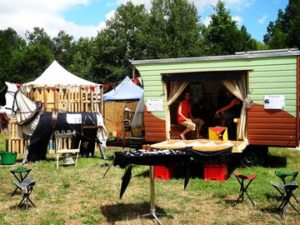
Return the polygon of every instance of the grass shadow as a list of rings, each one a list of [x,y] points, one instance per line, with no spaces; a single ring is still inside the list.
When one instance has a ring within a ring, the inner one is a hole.
[[[282,196],[278,195],[273,195],[266,193],[268,194],[265,194],[266,199],[269,200],[274,200],[278,202],[280,202],[282,200]]]
[[[140,203],[124,204],[124,203],[109,205],[101,206],[100,210],[101,210],[102,213],[106,218],[109,223],[114,223],[118,221],[127,220],[132,220],[143,217],[150,212],[149,202],[142,202],[144,203]],[[157,214],[162,214],[163,217],[172,217],[168,215],[167,215],[165,211],[161,208],[156,206],[156,210]],[[147,216],[146,218],[152,219],[153,218]]]
[[[280,156],[268,155],[268,156],[265,163],[264,167],[272,168],[276,168],[285,167],[287,166],[287,158],[285,157]]]
[[[277,214],[281,213],[280,212],[277,207],[269,206],[267,207],[266,207],[259,209],[264,213]]]
[[[135,177],[149,177],[149,170],[146,170],[142,172],[135,175]]]
[[[224,202],[226,205],[229,205],[233,207],[237,205],[239,202],[236,201],[236,199],[225,199]]]

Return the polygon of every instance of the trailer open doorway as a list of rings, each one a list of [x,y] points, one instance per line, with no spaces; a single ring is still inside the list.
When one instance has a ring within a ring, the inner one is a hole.
[[[205,123],[205,124],[200,131],[200,137],[208,138],[208,127],[217,126],[221,126],[222,124],[221,118],[216,118],[214,113],[228,103],[225,92],[228,91],[230,92],[239,99],[241,103],[246,102],[246,99],[248,91],[248,71],[212,71],[210,72],[204,72],[172,74],[164,74],[162,78],[166,85],[168,101],[167,119],[167,125],[169,125],[169,139],[175,132],[171,129],[177,129],[178,125],[176,120],[177,108],[183,94],[188,90],[192,95],[192,112],[194,117],[201,118]],[[246,104],[242,104],[238,127],[239,129],[234,131],[235,134],[230,136],[230,140],[238,140],[247,141],[246,134]],[[229,133],[233,134],[230,130]]]

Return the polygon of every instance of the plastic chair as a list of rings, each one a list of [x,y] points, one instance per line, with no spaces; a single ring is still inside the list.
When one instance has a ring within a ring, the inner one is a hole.
[[[31,199],[30,198],[30,194],[32,193],[34,185],[35,185],[36,181],[33,180],[29,178],[25,178],[22,182],[15,182],[16,186],[19,188],[20,188],[22,195],[22,200],[19,202],[18,207],[25,207],[23,208],[28,209],[30,205],[31,204],[34,208],[35,206]]]
[[[290,200],[293,195],[294,197],[294,194],[298,187],[298,184],[294,181],[291,182],[287,184],[281,185],[280,185],[273,183],[271,183],[275,189],[279,192],[282,198],[281,202],[278,208],[278,209],[280,213],[281,217],[283,217],[286,211],[288,204],[300,215],[300,213],[291,202]]]
[[[76,133],[69,130],[66,133],[63,129],[61,132],[57,131],[56,130],[54,134],[55,138],[56,156],[56,168],[58,169],[60,164],[59,161],[60,161],[60,157],[61,155],[65,155],[64,160],[65,158],[65,162],[64,165],[74,165],[76,166],[80,150],[81,140],[80,140],[77,148],[72,148],[72,139],[76,134]]]
[[[238,173],[234,173],[234,175],[238,181],[240,185],[240,194],[237,200],[236,199],[236,203],[241,202],[244,200],[244,195],[246,194],[253,206],[254,208],[255,206],[255,205],[253,201],[247,191],[251,183],[255,180],[256,176],[256,174],[250,175],[248,176],[242,175]]]

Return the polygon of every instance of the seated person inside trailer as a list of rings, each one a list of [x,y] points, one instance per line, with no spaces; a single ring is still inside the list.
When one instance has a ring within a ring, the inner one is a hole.
[[[243,103],[235,96],[228,90],[226,90],[226,96],[228,100],[228,104],[218,109],[215,114],[215,117],[219,118],[222,117],[223,119],[221,126],[224,126],[228,128],[228,133],[230,141],[231,140],[235,140],[236,138],[237,126],[235,122],[234,121],[235,118],[239,118],[241,113],[242,105]]]
[[[184,97],[180,102],[178,106],[177,114],[177,118],[178,124],[182,125],[186,127],[184,131],[181,133],[180,134],[180,138],[185,141],[186,137],[185,135],[191,131],[195,131],[196,127],[197,128],[199,129],[195,132],[199,132],[200,131],[202,126],[204,123],[204,121],[198,118],[194,118],[192,115],[191,110],[191,104],[190,100],[191,96],[190,92],[185,92],[184,95]]]

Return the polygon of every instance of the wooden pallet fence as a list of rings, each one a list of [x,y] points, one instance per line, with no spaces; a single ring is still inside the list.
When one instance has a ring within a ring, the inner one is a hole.
[[[40,101],[43,103],[43,110],[48,111],[52,111],[53,109],[57,109],[62,112],[103,112],[103,103],[102,99],[103,93],[103,87],[83,86],[61,86],[57,85],[54,87],[46,87],[48,86],[40,87],[34,87],[30,89],[26,93],[29,98],[35,102]]]
[[[16,118],[14,118],[14,117],[10,119],[8,125],[8,136],[11,138],[22,138],[23,136],[21,128],[17,123]]]
[[[81,108],[82,112],[101,112],[103,111],[102,98],[103,94],[103,90],[102,88],[98,91],[94,91],[96,90],[87,86],[81,86],[80,89]]]
[[[22,138],[21,139],[17,138],[8,138],[10,139],[6,139],[6,151],[11,152],[15,152],[19,155],[24,155],[26,148],[26,147],[28,144],[28,140],[26,140]]]

